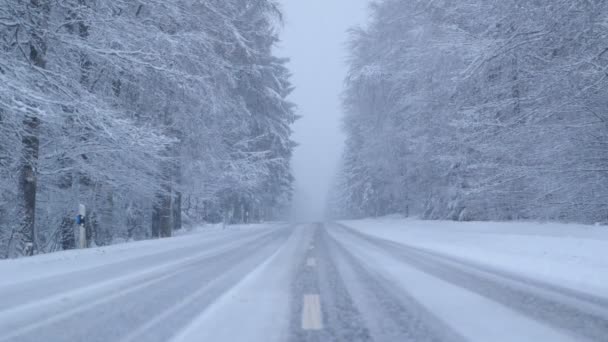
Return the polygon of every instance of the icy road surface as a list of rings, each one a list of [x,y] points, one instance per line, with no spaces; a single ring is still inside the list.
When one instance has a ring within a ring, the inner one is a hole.
[[[555,234],[543,228],[518,231],[516,226],[483,228],[475,225],[432,227],[442,224],[395,220],[390,222],[366,221],[319,224],[257,226],[208,232],[159,241],[150,241],[82,251],[73,251],[17,260],[0,262],[0,341],[257,341],[264,342],[345,341],[446,341],[513,342],[608,341],[608,299],[607,295],[608,233],[600,230],[573,235]]]

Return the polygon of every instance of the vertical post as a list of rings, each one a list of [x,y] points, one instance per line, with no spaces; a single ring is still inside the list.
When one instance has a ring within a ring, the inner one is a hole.
[[[79,206],[79,218],[78,222],[79,226],[79,248],[83,249],[87,247],[86,242],[85,217],[86,219],[86,209],[85,205],[81,204]]]

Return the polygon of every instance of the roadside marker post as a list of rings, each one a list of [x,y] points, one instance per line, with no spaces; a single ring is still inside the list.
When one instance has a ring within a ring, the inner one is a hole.
[[[79,206],[79,213],[76,220],[79,227],[79,248],[84,250],[87,246],[86,245],[86,231],[85,227],[86,215],[86,209],[85,205],[81,204]]]

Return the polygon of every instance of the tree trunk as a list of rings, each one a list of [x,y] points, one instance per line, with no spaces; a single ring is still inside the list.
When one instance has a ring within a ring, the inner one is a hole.
[[[76,243],[74,231],[74,219],[68,214],[66,214],[63,219],[60,227],[61,237],[61,244],[63,250],[68,250],[75,249]]]
[[[114,234],[113,229],[115,223],[114,216],[114,199],[113,190],[107,188],[105,196],[105,199],[102,204],[103,205],[101,213],[100,228],[101,233],[99,245],[111,245]]]
[[[37,167],[39,152],[39,144],[38,131],[40,123],[39,119],[33,115],[28,115],[23,122],[25,130],[22,140],[23,148],[23,159],[20,171],[19,188],[21,195],[21,230],[26,247],[25,255],[33,255],[37,249],[37,237],[35,224],[37,184]]]
[[[181,216],[182,212],[182,193],[180,192],[176,192],[172,208],[173,216],[173,229],[176,230],[180,230],[182,227],[182,220]]]
[[[154,237],[161,238],[170,237],[172,234],[172,226],[173,216],[172,205],[173,199],[172,192],[171,172],[173,168],[170,162],[166,161],[161,165],[162,171],[160,176],[161,178],[161,189],[163,189],[156,194],[156,200],[153,207],[152,233]]]
[[[170,191],[168,192],[162,192],[157,194],[157,200],[153,208],[152,233],[153,237],[165,238],[166,237],[171,237],[172,233],[172,214],[173,216],[171,205],[172,200]]]
[[[21,221],[20,228],[26,248],[24,255],[33,255],[37,250],[36,214],[37,176],[37,168],[39,153],[39,132],[40,120],[35,113],[30,113],[25,116],[23,123],[24,133],[22,137],[22,152],[23,156],[20,168],[19,185],[19,191],[21,195],[20,203],[21,215]],[[33,66],[39,68],[46,69],[46,54],[47,46],[43,36],[43,32],[46,28],[50,11],[50,5],[46,2],[42,2],[39,0],[31,0],[30,4],[34,13],[39,15],[33,19],[36,25],[36,29],[31,33],[31,38],[29,46],[29,59]]]
[[[161,226],[160,219],[160,213],[161,211],[158,204],[154,204],[152,211],[151,232],[152,237],[155,238],[160,238],[160,224]]]
[[[171,204],[172,200],[171,197],[172,197],[170,193],[163,195],[161,202],[160,223],[160,234],[161,238],[172,237],[172,211]]]

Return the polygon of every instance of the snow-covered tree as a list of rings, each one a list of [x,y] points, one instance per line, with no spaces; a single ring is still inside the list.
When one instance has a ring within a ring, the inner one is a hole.
[[[352,38],[351,57],[345,100],[347,144],[341,171],[344,175],[333,195],[344,200],[338,211],[343,215],[366,216],[397,212],[430,218],[471,219],[549,219],[591,222],[606,220],[606,172],[603,146],[607,136],[605,114],[607,51],[604,43],[608,33],[605,17],[608,12],[608,5],[601,1],[480,1],[436,2],[383,0],[371,5],[372,21],[368,29],[355,31]]]
[[[0,0],[0,208],[0,257],[15,256],[71,248],[75,243],[73,218],[80,202],[88,207],[87,238],[89,244],[107,244],[116,239],[137,239],[155,236],[168,236],[182,225],[182,213],[192,224],[199,220],[223,218],[235,205],[225,202],[224,193],[229,190],[259,206],[257,219],[267,219],[290,193],[289,161],[292,149],[290,125],[294,118],[293,109],[285,99],[290,90],[289,75],[282,61],[272,54],[281,15],[277,5],[271,0],[173,0],[169,1],[33,0]],[[279,184],[272,190],[266,190],[267,182]],[[273,172],[272,165],[283,173]]]

